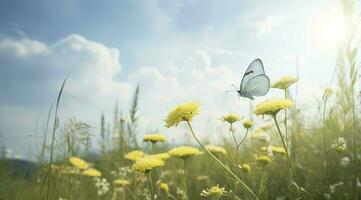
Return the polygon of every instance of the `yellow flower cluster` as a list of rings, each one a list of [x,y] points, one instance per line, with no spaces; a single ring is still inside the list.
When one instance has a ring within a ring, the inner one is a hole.
[[[197,148],[186,146],[181,146],[183,147],[179,147],[171,149],[168,153],[171,157],[173,157],[185,160],[197,155],[201,154],[201,150],[200,152]]]
[[[103,174],[101,172],[93,168],[88,168],[90,169],[87,169],[83,171],[83,175],[89,176],[92,177],[99,177]]]
[[[247,119],[243,121],[243,124],[244,128],[249,129],[253,126],[253,121]]]
[[[165,161],[170,158],[169,154],[167,153],[158,153],[160,154],[156,154],[150,155],[150,157],[160,159],[164,161]]]
[[[298,79],[294,77],[289,76],[285,76],[279,79],[279,80],[272,84],[272,88],[276,88],[284,90],[288,89],[290,86],[296,82],[297,82]]]
[[[226,155],[227,153],[227,152],[223,147],[212,145],[207,145],[205,146],[208,151],[214,154],[221,154]]]
[[[142,151],[137,150],[129,152],[123,157],[126,159],[130,160],[134,162],[140,159],[145,156],[145,153]]]
[[[251,168],[250,164],[243,164],[238,167],[241,169],[246,173],[250,173],[251,172]]]
[[[138,160],[133,164],[132,169],[134,171],[139,172],[143,172],[147,173],[151,170],[155,168],[160,167],[165,165],[165,163],[163,160],[155,158],[149,157],[145,157]]]
[[[113,185],[124,187],[130,184],[131,183],[127,180],[123,179],[117,179],[113,181]]]
[[[276,99],[272,100],[268,100],[261,103],[257,105],[256,106],[255,111],[254,109],[255,114],[260,115],[270,115],[274,116],[281,110],[289,108],[294,105],[293,104],[292,101],[288,100],[283,100]]]
[[[241,120],[242,118],[242,117],[236,114],[230,113],[231,114],[224,115],[222,118],[222,120],[231,124],[235,123],[236,122]]]
[[[218,186],[220,185],[215,185],[217,186],[214,186],[208,189],[204,190],[201,192],[201,196],[208,197],[210,197],[219,198],[219,197],[227,195],[229,193],[224,189],[226,188],[222,188]]]
[[[87,164],[87,162],[83,160],[78,157],[71,157],[69,160],[70,164],[77,168],[77,169],[84,170],[89,168],[90,166],[88,162]]]
[[[269,148],[271,152],[276,155],[286,155],[286,152],[284,148],[282,147],[270,146],[268,147],[262,147],[261,150],[263,151],[267,151]]]
[[[162,191],[168,194],[169,192],[169,188],[168,184],[161,182],[160,184],[159,182],[159,187],[160,191]]]
[[[165,120],[166,126],[168,128],[175,126],[176,126],[182,121],[191,121],[193,117],[199,114],[200,110],[200,104],[197,102],[189,102],[191,103],[187,103],[181,104],[175,107],[168,115]]]
[[[148,142],[155,143],[160,142],[164,142],[166,141],[166,137],[164,135],[160,134],[153,133],[155,134],[146,134],[143,139],[143,141]]]
[[[258,162],[263,166],[265,166],[271,163],[271,158],[269,156],[263,155],[262,156],[258,156],[256,159],[257,163]]]

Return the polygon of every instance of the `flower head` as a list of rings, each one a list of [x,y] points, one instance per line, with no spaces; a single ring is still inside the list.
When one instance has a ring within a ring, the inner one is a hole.
[[[333,93],[333,89],[328,87],[324,89],[324,93],[322,99],[324,100],[322,101],[327,101],[329,97],[331,97]]]
[[[144,158],[145,153],[141,151],[137,150],[129,152],[123,157],[126,159],[133,161],[133,162],[138,160],[142,158],[143,156]]]
[[[161,153],[157,154],[149,155],[149,157],[160,159],[164,161],[165,161],[170,158],[169,154],[167,153]]]
[[[153,133],[155,134],[146,134],[143,139],[143,141],[148,142],[150,142],[154,144],[154,143],[161,142],[165,142],[166,138],[164,135],[160,134],[159,134]]]
[[[132,169],[133,171],[149,173],[148,172],[151,170],[155,168],[160,167],[165,165],[165,163],[163,160],[155,158],[149,157],[145,157],[138,160],[133,164]]]
[[[83,175],[89,176],[92,177],[99,177],[103,174],[101,172],[95,169],[91,168],[90,168],[88,169],[87,169],[83,171]]]
[[[187,103],[181,104],[177,106],[170,112],[165,120],[166,126],[168,128],[175,126],[176,126],[182,121],[191,121],[193,117],[199,114],[200,110],[200,104],[197,102],[189,102],[191,103]]]
[[[284,90],[288,89],[290,86],[296,82],[297,82],[298,79],[294,77],[289,76],[285,76],[283,77],[274,83],[273,83],[271,87],[274,88],[276,88]]]
[[[261,155],[263,156],[258,156],[256,159],[256,161],[262,165],[263,166],[265,166],[271,163],[271,158],[269,156]]]
[[[205,146],[208,151],[214,154],[221,154],[226,155],[227,153],[227,152],[223,147],[212,145],[207,145]]]
[[[337,140],[333,145],[332,143],[332,148],[338,153],[342,153],[346,151],[347,149],[347,144],[346,140],[342,137],[338,138]]]
[[[113,181],[113,185],[119,186],[122,187],[128,186],[130,183],[128,180],[122,179],[117,179]]]
[[[244,128],[249,129],[253,126],[253,122],[254,121],[250,120],[247,119],[243,121],[243,124]]]
[[[267,147],[262,147],[262,149],[260,150],[265,151],[269,151],[273,154],[278,155],[286,155],[286,152],[284,148],[283,147],[269,146]]]
[[[174,148],[169,151],[168,154],[172,157],[173,157],[185,160],[198,155],[201,154],[201,150],[200,152],[197,148],[186,146],[182,146],[180,147]]]
[[[217,186],[214,186],[208,189],[204,190],[202,190],[201,195],[201,196],[208,197],[213,197],[218,198],[224,196],[225,196],[229,193],[224,189],[226,188],[220,187],[218,186],[220,185],[215,185]]]
[[[275,115],[280,111],[284,109],[287,109],[294,105],[293,104],[292,101],[288,100],[283,100],[273,99],[275,100],[271,100],[265,101],[257,105],[254,112],[258,115],[270,115],[274,116]]]
[[[85,161],[77,157],[71,157],[69,160],[70,163],[75,167],[82,170],[89,168],[90,164]]]
[[[241,169],[246,173],[250,173],[251,171],[251,166],[252,165],[248,164],[244,163],[246,164],[239,165],[240,170]]]
[[[168,194],[169,192],[169,188],[168,184],[161,182],[159,184],[159,189],[164,192]]]
[[[230,113],[231,114],[224,115],[222,118],[222,120],[231,124],[235,123],[236,122],[241,120],[242,118],[242,117],[236,114]]]

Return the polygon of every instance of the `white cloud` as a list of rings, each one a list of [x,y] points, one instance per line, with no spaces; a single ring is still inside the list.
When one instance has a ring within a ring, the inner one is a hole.
[[[104,112],[110,116],[113,111],[114,102],[118,100],[123,110],[127,107],[131,97],[134,87],[129,83],[116,80],[116,76],[120,73],[121,67],[118,50],[114,48],[110,48],[100,43],[88,40],[80,35],[70,35],[52,44],[48,45],[39,41],[27,39],[15,40],[4,40],[0,41],[0,56],[10,64],[3,66],[7,69],[3,72],[10,74],[2,74],[3,78],[8,77],[15,85],[7,85],[11,88],[6,90],[6,85],[2,87],[2,96],[10,99],[10,102],[2,103],[0,117],[2,122],[6,118],[8,123],[2,124],[2,132],[7,140],[7,144],[15,145],[11,147],[18,151],[26,151],[28,147],[25,145],[17,145],[17,141],[28,141],[28,134],[34,134],[36,125],[36,115],[27,113],[37,113],[44,118],[49,106],[54,99],[65,76],[70,73],[69,79],[67,83],[61,100],[60,115],[60,122],[63,123],[69,117],[74,116],[81,120],[86,121],[96,128],[99,123],[100,113]],[[44,119],[39,120],[39,127],[43,127],[43,123]],[[13,118],[8,119],[9,112],[12,113]],[[36,146],[31,141],[28,145]],[[10,84],[7,80],[3,80],[6,84]],[[97,128],[93,132],[98,133]],[[15,109],[17,112],[10,111]],[[32,124],[28,121],[35,122]],[[17,59],[20,57],[25,59]]]
[[[13,54],[17,56],[18,57],[22,58],[34,55],[48,53],[49,50],[47,46],[41,42],[33,40],[28,39],[14,40],[10,39],[0,40],[0,52],[1,54],[6,53]]]
[[[270,15],[265,18],[261,20],[251,23],[251,26],[256,30],[256,34],[255,36],[259,37],[263,37],[271,33],[273,29],[282,25],[286,19],[286,16],[280,15],[276,16],[274,15]]]

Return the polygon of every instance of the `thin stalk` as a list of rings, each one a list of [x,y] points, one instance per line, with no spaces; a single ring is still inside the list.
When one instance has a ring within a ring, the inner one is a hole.
[[[245,189],[252,195],[254,199],[259,200],[259,199],[255,193],[250,189],[246,183],[245,183],[238,177],[226,166],[214,155],[210,152],[207,149],[200,141],[196,136],[192,127],[189,121],[186,121],[190,129],[191,133],[197,142],[203,149],[206,152],[215,160],[230,174],[239,182],[240,182]]]
[[[324,102],[324,103],[322,119],[322,139],[323,143],[324,159],[324,166],[325,176],[325,180],[328,190],[328,191],[331,195],[331,190],[329,186],[330,184],[329,179],[328,162],[326,146],[325,133],[325,123],[326,113],[327,101]]]
[[[187,160],[184,160],[184,186],[185,194],[185,198],[186,200],[190,199],[188,197],[187,180]]]
[[[233,125],[234,124],[230,123],[230,130],[234,141],[236,146],[236,154],[234,160],[236,164],[237,160],[238,154],[238,148],[239,150],[238,146],[238,142],[235,136]]]
[[[286,109],[284,113],[285,113],[284,123],[285,125],[285,137],[286,143],[288,146],[288,132],[287,117],[287,111]],[[284,90],[284,95],[286,101],[288,99],[287,90],[287,89]]]
[[[281,132],[279,125],[276,118],[276,115],[272,115],[273,118],[277,128],[279,134],[284,148],[286,152],[286,156],[290,167],[291,167],[292,172],[295,179],[300,193],[302,197],[302,199],[305,199],[304,195],[302,191],[302,188],[301,188],[299,180],[297,176],[294,168],[289,155],[289,152],[284,139]]]
[[[53,128],[51,141],[50,152],[50,161],[48,171],[48,177],[47,192],[46,199],[48,200],[49,198],[50,185],[51,175],[52,168],[51,168],[53,160],[54,149],[55,137],[55,133],[57,129],[58,123],[58,110],[62,93],[66,82],[68,77],[68,75],[64,80],[62,84],[61,88],[58,94],[57,101],[55,109],[54,120]]]
[[[154,190],[153,192],[154,188],[153,190],[153,185],[151,177],[150,172],[148,172],[146,173],[147,177],[147,178],[149,185],[148,189],[151,197],[151,200],[154,200]]]
[[[354,195],[354,199],[358,199],[357,184],[357,125],[355,109],[354,91],[353,87],[352,89],[352,103],[353,121],[353,156],[354,160],[353,165],[353,175],[354,173],[353,180],[353,185]]]
[[[128,191],[128,192],[132,197],[133,200],[137,199],[136,198],[135,194],[127,187],[125,187],[126,191]]]
[[[238,150],[240,147],[242,143],[243,145],[243,143],[247,137],[249,132],[249,128],[248,130],[247,128],[246,133],[244,137],[238,145]]]

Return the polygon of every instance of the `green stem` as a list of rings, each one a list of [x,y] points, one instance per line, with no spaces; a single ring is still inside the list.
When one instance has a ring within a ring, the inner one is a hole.
[[[322,124],[322,139],[323,143],[324,159],[324,166],[325,176],[325,180],[327,187],[329,193],[331,194],[331,190],[329,186],[330,184],[329,178],[328,163],[326,142],[325,133],[325,122],[326,114],[327,100],[326,102],[325,100],[323,109]]]
[[[151,180],[150,172],[148,172],[146,173],[148,181],[148,182],[150,186],[148,189],[149,189],[149,192],[151,196],[151,200],[154,200],[154,195],[153,191],[154,193],[153,189],[154,191],[153,187],[152,178]]]
[[[210,152],[205,147],[196,136],[192,127],[189,121],[186,121],[190,129],[191,133],[197,142],[203,149],[205,151],[215,160],[229,173],[239,182],[240,182],[245,189],[252,195],[254,199],[259,200],[259,199],[255,193],[250,189],[246,183],[245,183],[238,177],[226,166],[214,155]]]
[[[187,180],[187,160],[184,160],[184,186],[185,194],[185,198],[186,200],[190,199],[188,197]]]
[[[353,180],[353,185],[354,195],[354,199],[358,199],[357,184],[357,123],[355,109],[354,91],[354,88],[352,88],[352,101],[353,127],[353,156],[354,160],[353,165],[353,175],[354,173]]]
[[[286,145],[288,145],[288,132],[287,117],[287,111],[286,109],[284,113],[285,113],[284,123],[285,125],[285,137]],[[286,88],[284,91],[285,100],[286,100],[288,99],[287,90]]]
[[[284,139],[281,132],[279,125],[276,118],[276,115],[272,115],[273,118],[277,128],[279,134],[284,148],[286,152],[286,156],[290,167],[291,167],[292,172],[295,179],[300,193],[302,197],[302,199],[305,199],[299,180],[297,176],[294,168],[289,155],[289,152]]]

